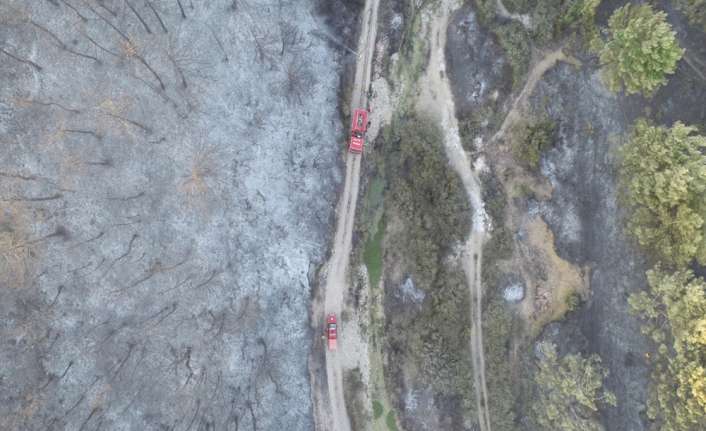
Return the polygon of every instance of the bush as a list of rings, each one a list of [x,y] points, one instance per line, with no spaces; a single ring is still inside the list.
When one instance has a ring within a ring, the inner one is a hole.
[[[393,410],[389,411],[386,417],[386,424],[389,431],[398,431],[398,429],[395,417]]]
[[[387,362],[386,375],[399,375],[405,370],[415,374],[415,383],[433,389],[435,396],[461,398],[463,407],[457,414],[463,415],[472,410],[472,375],[467,332],[458,328],[470,328],[469,293],[463,272],[445,259],[454,245],[464,240],[470,231],[472,211],[463,185],[453,169],[449,167],[439,128],[427,119],[415,117],[396,118],[385,132],[381,141],[381,152],[384,156],[385,193],[384,216],[390,226],[386,234],[385,262],[393,262],[397,267],[394,271],[411,276],[416,288],[425,292],[425,299],[416,305],[407,304],[401,305],[394,288],[385,288]]]
[[[382,403],[376,400],[375,399],[372,403],[372,405],[373,415],[375,420],[379,419],[383,414],[384,413],[384,409]]]
[[[556,139],[555,133],[556,125],[552,120],[544,119],[531,123],[519,124],[515,130],[513,153],[516,159],[530,169],[536,171],[539,167],[541,155],[544,151],[553,147]]]
[[[415,259],[414,276],[425,289],[435,277],[438,266],[438,260],[446,249],[467,236],[470,230],[471,216],[472,211],[460,178],[448,165],[440,131],[437,126],[428,119],[413,117],[394,120],[387,138],[382,141],[385,167],[385,183],[390,185],[385,195],[386,213],[390,210],[401,217],[405,225],[404,235],[397,244]]]
[[[706,263],[706,237],[704,233],[704,219],[706,215],[706,202],[703,197],[706,190],[706,138],[695,134],[696,129],[677,122],[670,128],[654,126],[643,120],[638,120],[627,145],[622,149],[621,179],[625,196],[632,212],[628,225],[629,231],[639,242],[662,261],[680,266],[687,264],[695,258],[702,264]]]
[[[573,30],[590,40],[597,31],[594,21],[596,10],[601,0],[544,0],[538,2],[532,17],[534,25],[533,34],[534,39],[540,43],[548,43],[557,39],[566,34],[567,30]]]
[[[529,35],[523,26],[519,22],[511,21],[513,22],[502,24],[497,24],[492,28],[497,37],[500,44],[507,55],[512,69],[513,81],[513,87],[516,89],[520,88],[528,70],[530,59],[530,44]]]
[[[677,63],[685,52],[679,46],[674,32],[666,19],[666,13],[661,11],[655,12],[650,4],[636,6],[628,4],[616,10],[609,20],[609,37],[605,43],[599,43],[598,49],[606,83],[613,92],[623,89],[629,94],[639,93],[650,95],[667,82],[666,75],[675,73]]]
[[[499,298],[491,299],[483,313],[484,348],[487,383],[489,390],[488,406],[491,413],[491,429],[498,431],[516,430],[515,420],[516,416],[514,409],[518,395],[513,377],[510,341],[513,335],[513,329],[517,332],[518,328],[513,328],[513,319],[507,307]]]

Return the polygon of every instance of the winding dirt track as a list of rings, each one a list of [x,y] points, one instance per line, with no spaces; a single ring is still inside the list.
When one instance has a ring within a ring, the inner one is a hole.
[[[343,192],[337,208],[337,223],[331,257],[325,268],[325,279],[323,293],[323,304],[314,304],[313,317],[323,322],[326,313],[335,313],[340,318],[347,285],[347,275],[359,186],[361,159],[361,155],[346,153],[346,172]],[[350,431],[351,427],[345,404],[343,380],[343,372],[339,350],[332,352],[326,351],[326,366],[327,388],[320,384],[313,384],[314,416],[316,429],[323,431]],[[376,26],[379,0],[366,0],[358,47],[358,56],[351,100],[351,112],[356,108],[367,106],[368,101],[367,92],[370,82],[372,60],[376,36]]]
[[[470,347],[479,426],[481,431],[491,431],[491,425],[488,404],[488,391],[486,381],[482,321],[482,295],[483,291],[481,283],[482,257],[482,248],[487,235],[487,225],[488,221],[481,195],[481,185],[470,159],[461,144],[453,96],[446,72],[445,52],[447,28],[451,14],[459,5],[456,0],[443,0],[433,16],[429,24],[428,40],[434,41],[430,51],[429,66],[420,82],[421,92],[418,106],[421,110],[437,117],[444,135],[444,143],[448,159],[451,166],[461,179],[473,209],[473,219],[471,231],[460,256],[470,294],[471,306],[470,310],[471,328]]]

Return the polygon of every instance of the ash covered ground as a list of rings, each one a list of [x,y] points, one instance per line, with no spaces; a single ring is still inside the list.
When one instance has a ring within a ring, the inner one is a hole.
[[[311,337],[308,322],[309,272],[325,255],[340,175],[340,123],[336,103],[343,54],[321,36],[330,31],[314,1],[80,0],[25,1],[0,0],[0,209],[0,343],[0,428],[5,430],[118,429],[131,430],[312,429],[311,405],[306,364]]]

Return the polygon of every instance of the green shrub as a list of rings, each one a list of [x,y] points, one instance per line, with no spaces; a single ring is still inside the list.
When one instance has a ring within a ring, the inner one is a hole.
[[[519,124],[515,130],[513,150],[515,158],[531,170],[537,170],[539,167],[541,156],[543,152],[553,147],[555,142],[555,133],[556,125],[552,120],[544,119],[535,122]]]
[[[567,296],[566,301],[567,308],[569,311],[573,311],[577,309],[581,305],[582,299],[580,295],[576,292],[572,292],[571,294]]]
[[[494,298],[489,303],[483,313],[484,348],[487,385],[490,389],[488,393],[488,406],[491,413],[490,419],[493,431],[508,431],[516,429],[515,421],[516,417],[514,409],[518,393],[515,389],[516,382],[513,381],[513,375],[511,363],[510,341],[513,335],[513,318],[506,306],[501,300]]]
[[[379,419],[383,415],[384,411],[383,405],[380,401],[374,400],[372,403],[373,415],[375,420]]]
[[[471,215],[472,211],[460,178],[448,165],[440,131],[436,125],[426,118],[408,117],[394,120],[389,138],[382,141],[382,152],[385,158],[385,183],[389,185],[385,196],[386,212],[391,211],[402,218],[405,226],[404,236],[398,239],[397,248],[402,247],[415,261],[414,275],[419,284],[425,288],[430,285],[436,273],[440,256],[444,250],[466,237],[470,230]]]
[[[536,0],[503,0],[503,4],[510,13],[525,13],[530,11],[536,2]]]
[[[460,329],[470,327],[469,294],[463,271],[445,259],[454,245],[464,240],[470,231],[472,211],[463,184],[453,169],[449,167],[440,129],[428,119],[416,117],[395,118],[381,143],[381,153],[384,157],[385,193],[384,218],[390,226],[386,234],[385,262],[394,262],[397,271],[411,277],[416,288],[425,292],[425,298],[418,305],[401,307],[391,312],[388,308],[400,303],[395,288],[385,289],[386,324],[385,340],[389,357],[385,372],[392,376],[411,369],[418,384],[428,387],[439,397],[458,397],[463,401],[459,416],[473,410],[472,373],[468,347],[468,332]]]
[[[363,429],[366,423],[369,423],[370,419],[365,407],[362,396],[366,389],[362,380],[362,376],[359,368],[345,371],[344,378],[344,394],[346,405],[346,409],[353,429]]]
[[[667,82],[666,75],[675,73],[677,63],[685,52],[679,47],[675,33],[666,19],[666,12],[654,11],[651,5],[641,5],[637,6],[628,4],[616,10],[609,20],[609,36],[607,41],[598,45],[600,60],[603,65],[603,74],[608,87],[613,91],[625,90],[629,94],[639,93],[650,95]]]
[[[477,0],[473,2],[475,12],[477,13],[478,17],[480,23],[487,27],[490,27],[496,15],[496,0]]]
[[[543,0],[538,2],[532,16],[534,26],[533,31],[533,38],[542,45],[558,39],[571,30],[583,35],[586,40],[590,40],[597,32],[597,28],[594,23],[596,10],[601,0]]]
[[[512,69],[513,85],[514,89],[519,89],[528,70],[530,59],[530,42],[529,35],[523,26],[517,22],[513,21],[508,23],[494,25],[493,30],[497,37],[499,42],[507,56]]]
[[[389,411],[386,417],[386,423],[388,430],[393,431],[398,431],[398,429],[395,417],[393,410]]]

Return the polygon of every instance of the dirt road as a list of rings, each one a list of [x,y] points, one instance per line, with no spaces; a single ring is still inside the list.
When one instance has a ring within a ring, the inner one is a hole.
[[[492,139],[494,141],[504,138],[508,132],[511,126],[515,124],[521,117],[522,113],[527,110],[528,99],[539,81],[548,70],[552,68],[560,61],[564,61],[577,66],[580,64],[576,59],[566,56],[563,51],[563,47],[560,47],[555,50],[547,53],[534,65],[528,74],[525,84],[523,88],[513,103],[501,126]]]
[[[455,0],[443,0],[429,24],[428,40],[434,41],[430,54],[429,66],[420,83],[421,90],[418,109],[437,116],[444,134],[444,140],[447,156],[452,167],[460,177],[474,211],[473,216],[472,229],[461,256],[462,264],[470,292],[471,304],[471,337],[470,344],[479,423],[481,431],[491,431],[488,407],[488,393],[485,374],[482,323],[482,288],[480,279],[482,263],[482,247],[487,234],[488,219],[481,196],[481,187],[476,173],[473,169],[471,161],[461,144],[453,97],[445,68],[446,33],[450,15],[459,5]]]
[[[323,321],[326,313],[336,313],[340,320],[347,284],[347,278],[360,176],[361,156],[347,152],[346,161],[346,172],[343,192],[337,208],[337,222],[331,257],[325,268],[322,282],[323,290],[323,301],[313,304],[312,317]],[[314,377],[312,386],[316,429],[324,431],[349,431],[351,428],[345,404],[343,380],[343,370],[339,351],[330,352],[326,351],[326,376],[327,388],[323,388],[323,382],[316,382]],[[358,56],[351,100],[351,112],[356,108],[367,106],[367,92],[370,83],[371,67],[375,41],[378,5],[379,0],[366,0],[358,48]],[[345,326],[342,326],[340,336],[345,343]]]

